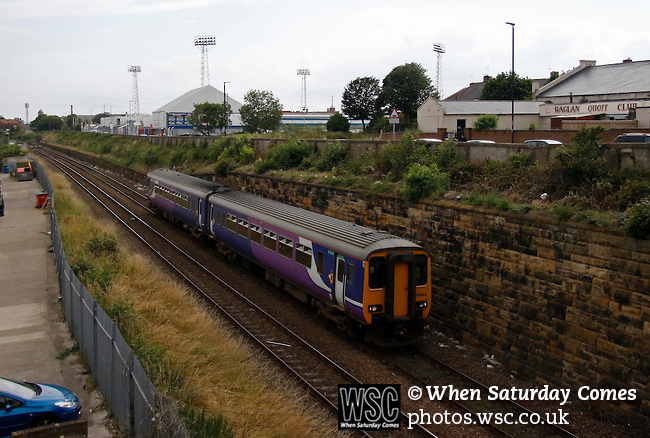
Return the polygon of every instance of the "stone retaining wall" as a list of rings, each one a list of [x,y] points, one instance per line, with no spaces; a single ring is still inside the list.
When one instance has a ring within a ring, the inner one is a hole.
[[[247,174],[233,174],[225,181],[228,185],[283,202],[322,212],[331,216],[400,235],[423,244],[432,254],[433,299],[430,323],[437,329],[493,355],[508,367],[523,374],[535,376],[539,382],[573,389],[575,396],[579,387],[636,390],[635,400],[606,403],[606,408],[615,408],[627,415],[650,414],[650,241],[627,238],[619,231],[575,223],[558,223],[550,218],[482,210],[448,201],[428,202],[411,206],[403,200],[387,198],[364,198],[353,192]]]

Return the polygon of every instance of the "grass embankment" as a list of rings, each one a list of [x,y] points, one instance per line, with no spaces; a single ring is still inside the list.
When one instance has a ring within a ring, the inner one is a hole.
[[[50,169],[46,169],[55,190],[55,206],[67,259],[81,280],[110,316],[114,318],[159,391],[177,400],[181,406],[193,409],[197,412],[205,411],[208,417],[223,416],[234,429],[236,436],[254,437],[304,437],[325,436],[332,431],[333,425],[325,425],[308,413],[300,395],[267,382],[263,366],[253,358],[253,354],[240,339],[223,326],[199,304],[192,293],[166,276],[142,255],[133,253],[117,241],[115,227],[91,214],[88,206],[77,197],[66,178]]]

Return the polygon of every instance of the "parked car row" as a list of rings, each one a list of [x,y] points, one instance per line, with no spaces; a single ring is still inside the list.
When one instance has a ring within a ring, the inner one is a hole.
[[[617,136],[613,141],[613,143],[650,143],[650,133],[626,133]],[[530,140],[525,140],[524,143],[532,147],[549,146],[561,146],[563,143],[559,141],[550,139],[532,139]],[[473,143],[494,144],[496,141],[480,139],[474,139],[466,141],[468,143]],[[442,140],[431,138],[420,138],[419,140],[427,142],[442,142]]]

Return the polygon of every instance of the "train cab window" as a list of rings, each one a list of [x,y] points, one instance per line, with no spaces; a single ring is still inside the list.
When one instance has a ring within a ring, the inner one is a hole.
[[[293,258],[293,241],[289,239],[282,236],[280,236],[279,243],[279,253],[284,256],[288,258]]]
[[[321,251],[319,251],[317,257],[317,262],[316,260],[317,267],[317,271],[319,274],[323,274],[324,270],[324,253]]]
[[[369,276],[368,274],[369,282],[369,287],[372,289],[380,289],[385,287],[386,265],[386,259],[383,257],[374,257],[369,260]]]
[[[236,216],[229,214],[227,216],[227,228],[231,231],[236,232],[237,226],[237,220]]]
[[[306,267],[309,268],[311,267],[312,255],[312,250],[306,246],[298,243],[296,245],[296,262],[297,262]]]
[[[248,238],[248,221],[245,220],[240,218],[239,220],[238,218],[238,233],[242,236]]]
[[[426,285],[428,281],[428,270],[429,264],[427,255],[417,255],[416,258],[415,268],[416,272],[415,273],[416,285],[419,286]]]
[[[268,230],[264,230],[264,246],[269,249],[275,251],[276,249],[276,245],[277,237],[276,233],[274,233]]]
[[[256,243],[261,244],[262,238],[262,227],[254,224],[251,224],[250,229],[250,240]]]

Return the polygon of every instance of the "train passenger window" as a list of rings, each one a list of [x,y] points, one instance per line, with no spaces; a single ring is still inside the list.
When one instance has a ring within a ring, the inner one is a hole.
[[[220,222],[223,227],[225,227],[227,222],[227,214],[226,212],[222,212],[221,222]]]
[[[276,239],[277,241],[276,233],[274,233],[268,230],[264,230],[264,246],[269,249],[275,251],[276,249]]]
[[[236,232],[237,226],[237,220],[236,216],[229,214],[227,216],[227,228],[231,231]]]
[[[372,289],[380,289],[385,287],[386,261],[385,257],[374,257],[369,260],[369,271],[368,269],[369,287]]]
[[[337,281],[342,282],[344,277],[345,262],[343,258],[337,258]]]
[[[319,250],[316,265],[317,263],[317,271],[320,275],[321,274],[324,272],[324,254],[321,250],[320,252]]]
[[[416,285],[421,286],[427,284],[429,275],[428,274],[428,270],[429,264],[427,255],[416,255],[415,271]]]
[[[248,221],[245,220],[240,218],[238,221],[238,233],[242,236],[248,238]]]
[[[259,225],[251,224],[250,229],[250,240],[256,243],[261,244],[262,237],[262,229]]]
[[[279,243],[279,253],[284,256],[288,258],[293,258],[293,241],[287,238],[280,236]]]
[[[353,283],[354,281],[354,267],[352,264],[348,264],[348,269],[347,282],[349,283]]]
[[[312,255],[312,250],[306,246],[299,243],[297,243],[296,248],[296,261],[302,265],[309,268],[311,267]]]

